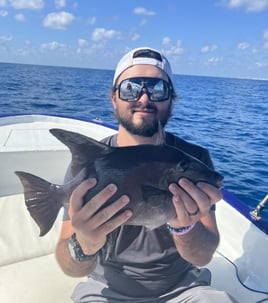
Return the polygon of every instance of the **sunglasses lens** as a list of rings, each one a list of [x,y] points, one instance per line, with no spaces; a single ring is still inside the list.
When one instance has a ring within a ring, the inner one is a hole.
[[[146,92],[150,100],[154,102],[160,102],[165,101],[169,98],[170,92],[170,88],[168,82],[162,79],[156,78],[130,78],[122,81],[118,86],[120,99],[131,102],[132,101],[137,101],[141,96],[143,92]]]
[[[125,79],[127,80],[123,80],[119,86],[119,95],[120,99],[127,101],[137,101],[140,97],[142,89],[142,87],[140,84],[133,81],[131,80],[133,79]]]

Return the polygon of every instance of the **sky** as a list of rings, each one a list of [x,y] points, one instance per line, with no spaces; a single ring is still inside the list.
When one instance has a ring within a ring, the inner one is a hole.
[[[138,0],[134,1],[116,0],[0,0],[0,62],[18,63],[104,69],[114,69],[120,57],[130,49],[142,46],[148,46],[162,51],[169,58],[174,74],[225,77],[268,79],[268,0]]]

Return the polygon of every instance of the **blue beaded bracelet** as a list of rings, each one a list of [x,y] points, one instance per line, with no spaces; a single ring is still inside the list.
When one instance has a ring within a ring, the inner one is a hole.
[[[183,235],[187,233],[193,229],[195,225],[195,223],[191,224],[193,225],[183,227],[177,228],[172,227],[169,223],[166,223],[166,227],[170,233],[172,233],[174,235],[179,236]]]

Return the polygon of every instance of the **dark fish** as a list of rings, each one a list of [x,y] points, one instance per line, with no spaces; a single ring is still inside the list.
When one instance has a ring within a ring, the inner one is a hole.
[[[165,144],[161,145],[143,145],[124,147],[112,147],[80,134],[60,129],[51,129],[50,132],[70,149],[72,156],[71,170],[74,177],[70,183],[62,185],[56,185],[26,172],[16,172],[23,185],[26,205],[31,215],[40,228],[40,236],[44,235],[51,229],[60,209],[65,203],[69,203],[70,194],[80,182],[86,178],[94,176],[97,180],[97,185],[86,194],[84,198],[85,203],[108,184],[113,183],[119,187],[117,193],[105,203],[104,208],[112,203],[122,195],[126,194],[130,197],[130,201],[126,208],[133,210],[133,216],[124,224],[133,225],[142,225],[152,229],[162,225],[175,216],[175,210],[171,201],[172,196],[168,189],[169,184],[177,181],[182,177],[187,178],[194,182],[203,181],[221,188],[223,177],[195,158],[174,147]]]

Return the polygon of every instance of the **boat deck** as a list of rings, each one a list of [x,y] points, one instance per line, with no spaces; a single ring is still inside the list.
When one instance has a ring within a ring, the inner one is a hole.
[[[22,187],[14,171],[21,170],[33,173],[54,183],[61,184],[70,159],[70,152],[48,132],[50,128],[62,128],[79,132],[99,140],[116,132],[113,130],[98,124],[64,118],[40,116],[19,116],[19,117],[0,118],[0,161],[1,165],[0,176],[0,208],[2,228],[0,232],[0,249],[1,253],[0,266],[0,302],[8,302],[37,303],[54,302],[60,303],[72,302],[69,298],[75,286],[80,281],[85,279],[74,279],[64,275],[57,264],[53,253],[58,238],[63,214],[59,214],[56,224],[45,237],[40,238],[38,228],[26,209],[22,192]],[[228,203],[222,200],[217,205],[216,215],[221,236],[221,242],[213,259],[208,266],[212,272],[212,285],[219,289],[225,290],[237,298],[238,302],[249,303],[268,302],[268,290],[267,286],[268,270],[266,259],[268,248],[268,236],[259,229]],[[263,291],[267,294],[258,293],[254,290]],[[239,280],[236,274],[236,266],[238,270]]]

